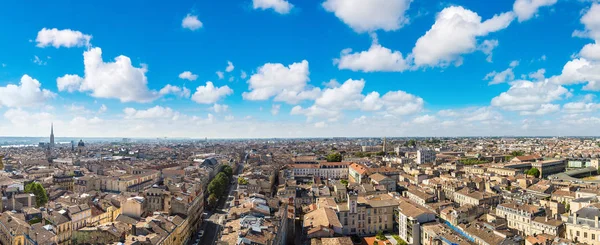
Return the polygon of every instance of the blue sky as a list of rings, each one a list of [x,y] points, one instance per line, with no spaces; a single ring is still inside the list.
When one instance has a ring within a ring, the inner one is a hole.
[[[312,1],[282,0],[225,0],[221,1],[180,1],[176,3],[137,1],[104,1],[97,3],[82,1],[30,2],[2,1],[0,7],[0,136],[39,136],[47,134],[49,124],[54,121],[57,134],[67,136],[138,137],[261,137],[531,135],[594,135],[600,120],[597,94],[600,88],[600,47],[593,44],[600,38],[600,6],[592,1],[560,0],[473,1],[393,0],[328,0]]]

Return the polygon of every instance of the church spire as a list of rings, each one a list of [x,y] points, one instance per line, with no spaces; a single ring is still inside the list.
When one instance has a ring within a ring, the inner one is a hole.
[[[53,124],[54,123],[51,123],[51,127],[50,140],[50,145],[53,146],[54,146],[55,142],[54,141]]]

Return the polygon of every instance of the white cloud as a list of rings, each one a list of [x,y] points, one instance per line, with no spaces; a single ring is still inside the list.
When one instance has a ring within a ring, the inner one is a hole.
[[[271,110],[271,114],[274,115],[278,115],[279,111],[280,111],[281,105],[279,104],[273,104]]]
[[[91,91],[91,96],[98,98],[113,98],[118,99],[122,102],[149,102],[158,98],[158,93],[153,90],[149,90],[147,86],[148,83],[146,75],[147,69],[145,65],[139,68],[133,66],[129,57],[121,55],[115,58],[115,62],[104,62],[102,58],[102,49],[95,47],[84,52],[84,57],[85,77],[82,78],[76,75],[66,75],[57,79],[57,85],[60,91],[73,91],[77,90],[81,92]]]
[[[227,61],[228,64],[225,70],[227,73],[228,71],[228,73],[233,71],[234,70],[234,66],[232,62],[231,61]]]
[[[320,96],[316,99],[314,105],[306,108],[299,106],[292,108],[291,115],[306,115],[309,121],[316,117],[321,118],[329,118],[329,120],[336,120],[340,118],[343,110],[356,110],[382,112],[386,115],[391,115],[400,116],[412,114],[419,112],[423,109],[424,102],[422,98],[416,96],[402,91],[390,91],[382,96],[376,91],[363,95],[363,89],[365,84],[365,80],[357,80],[349,79],[340,85],[324,89]]]
[[[486,61],[491,63],[492,62],[493,54],[492,52],[499,44],[498,40],[485,40],[478,46],[478,50],[481,50],[483,53],[487,55]]]
[[[360,33],[378,30],[391,31],[398,30],[404,25],[408,23],[408,19],[404,14],[409,8],[411,0],[373,0],[369,1],[359,0],[327,0],[321,4],[327,11],[332,12],[342,21],[349,26],[355,31]]]
[[[478,14],[474,12],[459,6],[452,6],[444,9],[437,15],[436,20],[429,31],[417,40],[415,47],[413,49],[414,61],[416,66],[447,66],[453,63],[457,65],[463,64],[461,55],[473,52],[477,47],[477,37],[482,37],[494,32],[504,29],[511,23],[515,15],[511,12],[504,13],[482,22],[481,18]]]
[[[12,84],[8,84],[4,87],[0,87],[0,107],[4,106],[9,107],[27,107],[38,106],[42,105],[49,99],[55,98],[56,94],[50,91],[45,89],[41,89],[41,83],[37,80],[33,78],[28,75],[23,75],[20,80],[19,85]]]
[[[511,68],[507,68],[506,70],[499,72],[493,71],[487,74],[484,78],[484,80],[489,80],[491,81],[487,84],[490,85],[498,84],[508,82],[514,80],[515,77],[513,72],[512,67]]]
[[[530,78],[535,80],[536,81],[541,81],[545,79],[545,74],[546,70],[542,68],[534,72],[529,73],[528,76]]]
[[[539,8],[541,7],[554,5],[558,0],[516,0],[513,5],[513,10],[517,16],[519,22],[525,21],[530,19],[536,15]]]
[[[571,84],[588,83],[582,88],[585,90],[600,91],[600,62],[589,61],[584,58],[579,58],[567,62],[564,66],[561,74],[557,76],[553,76],[550,80],[555,83],[568,85]]]
[[[560,105],[554,104],[542,104],[536,109],[532,111],[522,111],[521,110],[520,115],[545,115],[551,113],[558,112],[560,109]]]
[[[236,118],[232,115],[228,115],[224,117],[225,121],[232,121]]]
[[[79,90],[80,87],[82,82],[83,82],[83,78],[82,78],[77,75],[65,75],[65,76],[57,78],[57,86],[59,91],[64,91],[73,92]]]
[[[303,100],[311,100],[316,98],[320,93],[320,89],[316,88],[309,88],[307,84],[309,80],[309,68],[307,60],[300,62],[291,64],[287,67],[280,63],[267,63],[260,67],[256,73],[252,75],[248,81],[250,92],[244,92],[242,95],[245,100],[266,100],[275,96],[275,101],[281,101],[290,104],[296,104]]]
[[[203,104],[212,104],[220,100],[220,99],[233,93],[233,90],[226,85],[221,87],[215,87],[212,82],[208,81],[205,86],[197,86],[196,91],[192,96],[192,100],[198,103]]]
[[[40,59],[37,55],[34,55],[34,57],[33,62],[38,65],[46,65],[47,63],[47,61],[44,61]]]
[[[229,110],[229,106],[227,105],[215,103],[210,109],[216,113],[227,112]]]
[[[184,87],[180,87],[168,84],[167,84],[159,91],[159,95],[163,96],[166,95],[171,94],[175,95],[179,97],[185,98],[189,98],[190,96],[190,91],[188,88]]]
[[[596,43],[590,44],[585,45],[581,50],[579,53],[580,56],[588,60],[596,61],[600,61],[600,43],[599,45],[597,41]]]
[[[242,70],[240,76],[241,79],[243,79],[247,78],[247,73],[246,72]]]
[[[441,110],[437,112],[437,114],[443,117],[455,117],[459,116],[459,113],[454,110],[450,109],[444,109],[446,110]]]
[[[369,49],[370,50],[352,53],[351,54],[352,49],[345,49],[342,51],[339,59],[334,59],[334,64],[337,64],[338,69],[348,69],[353,71],[374,72],[379,71],[394,72],[403,71],[409,68],[409,65],[400,51],[393,51],[380,45],[375,40]]]
[[[168,107],[156,106],[151,108],[144,110],[137,110],[133,108],[128,107],[123,110],[126,119],[145,119],[166,118],[172,118],[177,115],[180,114]]]
[[[566,88],[548,81],[533,82],[524,80],[520,80],[510,83],[511,86],[507,92],[503,92],[498,96],[494,97],[491,102],[492,106],[500,107],[506,110],[521,111],[529,111],[536,110],[543,104],[547,104],[554,101],[569,97],[571,94]]]
[[[324,121],[320,121],[322,122],[318,122],[313,125],[317,128],[323,128],[327,127],[327,123]]]
[[[430,115],[422,115],[424,116],[419,116],[413,119],[413,122],[419,124],[430,124],[436,121],[438,119],[434,116]]]
[[[224,72],[221,71],[217,71],[216,73],[219,79],[219,80],[224,79]]]
[[[37,44],[36,46],[41,48],[51,46],[58,48],[62,46],[67,48],[74,47],[89,46],[92,36],[84,34],[79,31],[70,30],[70,29],[59,30],[56,28],[50,29],[44,28],[38,32],[36,39]]]
[[[285,0],[253,0],[253,8],[256,9],[266,10],[267,9],[272,9],[276,12],[280,14],[288,14],[290,11],[294,6],[294,5]]]
[[[588,113],[600,109],[600,104],[594,103],[586,103],[582,101],[583,102],[573,102],[567,103],[563,105],[563,112],[574,114],[575,113]]]
[[[182,21],[182,27],[190,30],[194,31],[198,29],[203,27],[203,23],[199,20],[197,15],[187,14]]]
[[[179,74],[179,76],[180,79],[186,79],[190,81],[195,81],[198,77],[198,75],[191,73],[193,72],[187,71],[185,71]]]
[[[573,32],[573,36],[583,37],[587,37],[596,40],[600,40],[600,4],[594,2],[591,7],[585,13],[580,20],[583,25],[584,23],[585,29],[582,31],[577,30]]]
[[[98,113],[103,113],[107,111],[108,109],[106,105],[102,104],[98,111]]]

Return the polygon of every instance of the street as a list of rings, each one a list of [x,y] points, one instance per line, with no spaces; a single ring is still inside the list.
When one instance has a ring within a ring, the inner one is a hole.
[[[197,236],[198,232],[193,235],[188,244],[193,245],[211,245],[215,244],[221,232],[222,226],[225,222],[226,213],[227,214],[232,203],[229,197],[237,190],[237,184],[238,186],[237,177],[238,175],[243,172],[244,163],[240,163],[237,172],[233,174],[233,184],[230,184],[228,188],[227,195],[221,198],[220,199],[214,212],[210,213],[209,217],[205,218],[204,222],[200,228],[200,230],[204,230],[204,235],[200,239],[198,243],[196,243]]]

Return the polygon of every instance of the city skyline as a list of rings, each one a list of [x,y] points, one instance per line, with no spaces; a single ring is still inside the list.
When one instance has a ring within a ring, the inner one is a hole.
[[[510,136],[594,136],[600,123],[598,95],[600,88],[600,49],[596,41],[600,39],[600,4],[588,1],[526,0],[485,2],[457,0],[440,3],[436,1],[383,0],[367,1],[228,0],[224,1],[181,1],[178,5],[137,1],[122,3],[107,1],[101,3],[67,2],[26,4],[19,2],[0,2],[0,20],[4,22],[0,48],[0,85],[0,137],[47,137],[50,124],[58,137],[211,138],[397,137]]]

